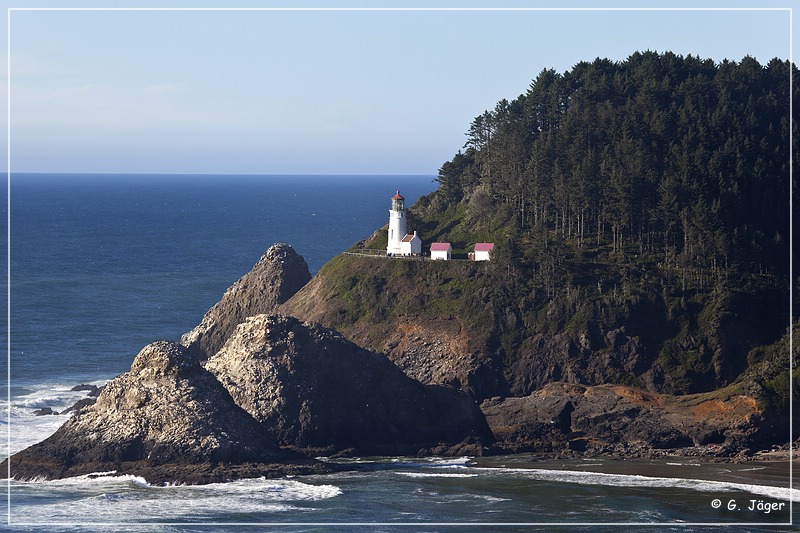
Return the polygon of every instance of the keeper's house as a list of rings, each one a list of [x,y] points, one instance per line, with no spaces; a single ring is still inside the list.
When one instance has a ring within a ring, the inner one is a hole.
[[[494,248],[494,243],[477,243],[474,248],[473,259],[476,261],[490,261],[492,252]]]
[[[422,240],[418,236],[415,230],[413,234],[406,234],[400,242],[400,254],[405,256],[420,255],[422,250]]]
[[[450,243],[432,243],[430,247],[431,256],[431,260],[451,260],[452,251],[452,247]]]

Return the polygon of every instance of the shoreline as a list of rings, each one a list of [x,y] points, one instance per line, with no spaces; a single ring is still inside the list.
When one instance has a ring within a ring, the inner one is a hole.
[[[760,484],[788,487],[789,464],[800,466],[800,456],[795,452],[800,446],[800,440],[790,450],[790,444],[774,445],[769,449],[754,451],[747,449],[739,450],[712,445],[665,449],[655,449],[640,445],[591,446],[583,451],[565,449],[556,451],[548,450],[536,450],[534,446],[514,448],[501,441],[485,447],[481,455],[472,455],[471,461],[477,463],[496,463],[506,461],[532,465],[535,469],[537,464],[553,464],[567,461],[574,464],[590,463],[601,463],[606,466],[616,464],[621,473],[641,475],[647,474],[631,471],[636,468],[657,472],[665,477],[674,477],[675,467],[687,467],[687,473],[694,473],[706,469],[728,474],[733,471],[742,478]],[[87,390],[88,385],[81,384],[72,387],[70,391],[84,395],[83,400],[97,395]],[[258,469],[252,469],[250,475],[244,472],[250,469],[232,468],[237,474],[235,478],[257,477]],[[421,454],[417,458],[422,459],[437,458],[444,459],[451,458],[452,454]],[[346,459],[349,453],[325,457],[324,463],[335,464],[338,459]],[[188,468],[195,476],[202,477],[200,465]],[[168,481],[162,470],[152,481],[161,482]],[[62,414],[47,416],[43,419],[62,418]],[[226,476],[217,473],[214,477],[217,482]],[[272,476],[281,477],[280,473],[273,471]],[[709,480],[720,480],[716,477],[705,477]],[[800,482],[800,473],[794,477]],[[62,419],[65,423],[71,414]],[[409,457],[398,455],[393,458]],[[61,411],[67,413],[73,408]],[[315,473],[325,475],[320,470]],[[119,475],[131,473],[126,471]]]
[[[635,454],[626,456],[618,451],[612,453],[592,452],[581,453],[568,450],[560,452],[514,451],[493,453],[471,459],[471,464],[478,466],[533,469],[548,469],[590,473],[649,477],[654,478],[672,478],[768,487],[792,491],[793,501],[800,501],[800,458],[796,452],[797,445],[790,451],[790,443],[747,454],[741,452],[736,455],[711,455],[706,447],[693,447],[670,449],[637,449]]]
[[[474,466],[493,468],[514,468],[536,470],[563,470],[567,472],[583,472],[594,474],[600,474],[695,480],[746,485],[760,486],[785,490],[792,488],[797,497],[796,501],[800,501],[800,490],[797,483],[790,484],[790,465],[788,460],[782,461],[770,458],[765,458],[747,463],[736,463],[702,457],[694,457],[675,455],[656,458],[625,458],[595,456],[591,457],[557,457],[531,453],[524,453],[473,458],[470,463]]]

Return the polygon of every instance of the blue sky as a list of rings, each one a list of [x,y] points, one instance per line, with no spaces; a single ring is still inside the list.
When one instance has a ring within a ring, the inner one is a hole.
[[[471,119],[503,98],[512,99],[525,91],[541,69],[569,70],[576,62],[602,57],[621,61],[637,50],[655,50],[737,61],[749,54],[765,64],[771,57],[790,58],[790,31],[788,11],[640,11],[490,11],[89,11],[15,10],[11,12],[11,170],[21,172],[240,173],[289,174],[432,174],[462,146]],[[517,1],[501,4],[506,7],[657,7],[653,2],[559,3]],[[665,2],[662,7],[793,7],[793,3]],[[225,3],[175,1],[151,3],[159,7],[225,7]],[[148,7],[146,0],[121,4],[111,2],[74,4],[83,7]],[[469,2],[416,4],[428,7],[492,7],[499,4]],[[7,2],[9,7],[70,7],[67,2]],[[347,7],[415,7],[410,3],[352,2]],[[245,7],[300,6],[246,1],[235,5]],[[334,8],[334,2],[316,4]]]

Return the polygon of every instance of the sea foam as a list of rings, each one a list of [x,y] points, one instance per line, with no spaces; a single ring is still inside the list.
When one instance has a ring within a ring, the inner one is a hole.
[[[10,404],[6,403],[0,415],[0,425],[6,426],[10,424],[10,439],[3,439],[0,443],[0,453],[7,455],[16,453],[47,438],[55,432],[73,413],[38,416],[34,414],[35,410],[48,407],[58,412],[66,410],[80,400],[87,397],[87,391],[72,391],[71,387],[63,384],[41,383],[27,388],[30,392],[12,397]],[[99,386],[105,383],[104,380],[91,383]]]
[[[172,522],[214,520],[225,515],[270,517],[291,511],[304,513],[317,511],[312,503],[342,495],[341,488],[328,484],[316,485],[293,480],[280,479],[276,480],[254,479],[215,484],[190,486],[154,486],[135,476],[90,475],[39,483],[25,482],[12,482],[12,513],[16,522],[51,522],[61,520],[71,522],[114,523],[124,517],[137,523],[166,520]],[[43,500],[37,496],[48,496]]]
[[[435,477],[465,478],[477,477],[480,474],[474,473],[457,473],[435,472],[397,472],[397,474],[409,477],[423,478],[428,477],[434,478]]]
[[[543,481],[623,487],[674,488],[687,489],[702,492],[732,492],[739,491],[787,501],[800,502],[800,490],[766,485],[746,484],[718,481],[682,478],[654,477],[638,475],[614,474],[580,471],[553,470],[543,469],[508,469],[486,468],[478,470],[486,470],[501,475],[515,475]]]

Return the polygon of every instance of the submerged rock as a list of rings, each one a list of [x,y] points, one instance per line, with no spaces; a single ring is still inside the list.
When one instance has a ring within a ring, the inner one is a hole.
[[[101,388],[95,385],[89,384],[82,384],[75,386],[70,389],[72,391],[86,391],[88,396],[92,397],[96,397],[99,395]]]
[[[98,472],[114,471],[118,474],[136,474],[152,482],[200,483],[263,475],[292,473],[303,469],[304,464],[313,469],[312,464],[280,449],[272,436],[250,415],[234,403],[225,388],[180,345],[167,341],[158,341],[147,346],[138,354],[129,372],[121,375],[107,384],[93,405],[86,406],[61,426],[51,437],[12,456],[9,461],[11,474],[15,479],[52,479]]]
[[[229,391],[234,400],[263,425],[281,444],[304,450],[331,452],[346,450],[361,454],[412,454],[433,450],[438,454],[470,452],[480,453],[481,443],[492,439],[481,412],[470,397],[453,389],[439,386],[426,386],[408,377],[385,357],[355,345],[336,332],[313,323],[305,323],[291,317],[259,315],[248,319],[238,326],[223,348],[204,364]]]
[[[70,407],[61,412],[62,415],[72,412],[77,412],[81,409],[96,402],[96,398],[92,397],[84,398],[77,401]]]
[[[200,324],[181,338],[181,344],[187,347],[192,355],[201,360],[214,355],[224,344],[237,325],[249,316],[265,313],[270,313],[279,305],[286,301],[305,285],[311,278],[308,267],[304,259],[289,244],[275,244],[268,249],[251,270],[227,289],[221,300],[207,311]]]

